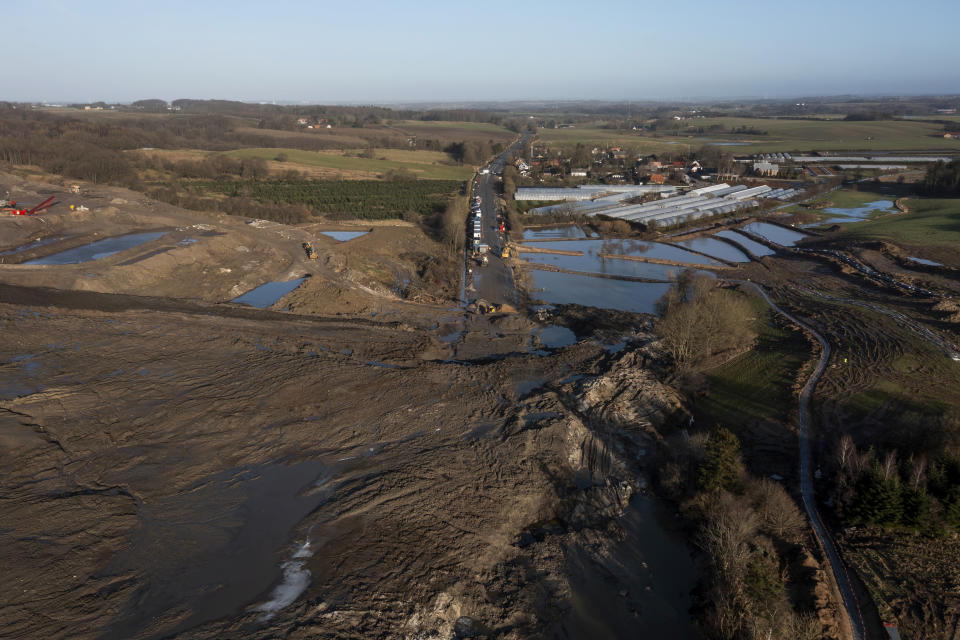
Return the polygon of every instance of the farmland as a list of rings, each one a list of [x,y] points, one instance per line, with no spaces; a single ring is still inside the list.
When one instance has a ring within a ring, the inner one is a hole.
[[[374,149],[370,157],[362,157],[364,151],[359,149],[343,151],[325,151],[317,152],[278,148],[250,148],[231,151],[225,155],[235,158],[261,158],[270,162],[278,157],[285,157],[284,161],[271,163],[271,170],[292,169],[309,172],[313,168],[320,168],[324,173],[337,175],[347,178],[352,177],[373,178],[391,171],[409,171],[418,178],[436,180],[468,180],[474,171],[472,167],[455,165],[445,153],[437,151],[409,151],[393,149]]]
[[[398,217],[405,212],[413,212],[420,215],[437,213],[446,207],[448,197],[459,189],[460,182],[439,180],[421,181],[408,180],[383,182],[365,180],[341,181],[276,180],[267,181],[248,180],[235,182],[199,181],[189,183],[188,188],[204,192],[220,193],[232,197],[250,198],[254,200],[308,206],[313,212],[332,217],[354,217],[364,219],[382,219]]]
[[[749,153],[779,151],[805,152],[810,151],[860,151],[864,150],[909,151],[913,150],[960,151],[960,141],[941,138],[942,126],[932,122],[904,120],[870,121],[819,120],[795,120],[787,119],[722,117],[718,118],[700,118],[676,122],[678,130],[638,131],[626,131],[589,126],[571,129],[542,129],[539,138],[544,144],[564,147],[573,146],[579,143],[617,145],[638,148],[646,152],[659,152],[672,148],[682,151],[712,143],[744,143],[731,148],[737,153]],[[734,134],[728,132],[741,127],[766,133],[766,135]],[[710,127],[722,127],[723,131],[710,131]]]

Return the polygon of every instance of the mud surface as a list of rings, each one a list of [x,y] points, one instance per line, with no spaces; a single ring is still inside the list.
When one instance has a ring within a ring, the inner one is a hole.
[[[615,354],[593,339],[576,342],[564,330],[543,331],[521,316],[470,317],[456,310],[429,313],[434,325],[378,318],[311,318],[235,305],[5,284],[0,291],[0,450],[5,461],[0,470],[0,566],[0,624],[11,637],[139,638],[182,637],[401,638],[458,637],[475,632],[502,638],[577,637],[592,629],[692,637],[686,609],[694,578],[686,546],[655,499],[639,495],[646,484],[645,451],[680,407],[675,394],[647,370],[643,333]]]

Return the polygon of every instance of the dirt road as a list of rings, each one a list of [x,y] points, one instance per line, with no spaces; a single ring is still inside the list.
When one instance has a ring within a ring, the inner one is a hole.
[[[801,391],[798,412],[798,425],[800,445],[799,473],[802,502],[816,536],[830,565],[842,598],[854,639],[861,640],[865,639],[865,628],[861,605],[852,584],[846,567],[827,528],[822,521],[815,500],[811,467],[810,426],[810,406],[812,395],[829,362],[831,352],[829,343],[811,327],[785,311],[774,303],[763,288],[752,282],[730,281],[754,289],[773,310],[814,337],[821,344],[821,353],[816,367]]]

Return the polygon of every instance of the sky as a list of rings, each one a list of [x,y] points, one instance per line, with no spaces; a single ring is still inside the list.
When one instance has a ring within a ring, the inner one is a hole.
[[[268,2],[186,0],[1,0],[6,45],[0,59],[0,100],[62,102],[128,102],[139,99],[209,98],[254,101],[369,104],[426,101],[577,100],[645,100],[743,97],[787,97],[849,94],[888,95],[960,93],[960,1],[808,0],[798,2],[721,0],[603,1],[426,1],[418,2],[272,0]]]

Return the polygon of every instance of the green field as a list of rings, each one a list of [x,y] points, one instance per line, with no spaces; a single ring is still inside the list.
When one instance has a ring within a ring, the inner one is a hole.
[[[247,158],[254,157],[272,161],[281,154],[286,155],[288,163],[328,168],[348,172],[383,174],[391,170],[407,170],[413,172],[418,178],[437,180],[468,180],[474,174],[471,167],[451,164],[448,155],[442,152],[387,149],[374,149],[372,158],[357,157],[361,150],[326,152],[316,152],[279,148],[250,148],[231,151],[224,154],[234,158]]]
[[[192,181],[184,183],[184,187],[199,193],[220,193],[232,198],[249,198],[257,201],[307,206],[313,213],[333,217],[345,217],[367,219],[387,219],[403,217],[406,211],[423,216],[439,213],[445,209],[450,198],[459,192],[460,181],[427,180],[375,181],[371,180],[245,180],[241,181]]]
[[[775,151],[806,152],[818,150],[831,151],[931,151],[960,153],[960,141],[942,138],[942,125],[917,121],[896,121],[788,120],[784,119],[723,117],[686,120],[679,123],[681,127],[678,136],[671,131],[643,132],[609,130],[588,126],[572,129],[541,129],[538,135],[543,144],[558,146],[572,146],[578,143],[622,146],[655,153],[672,149],[680,151],[698,148],[709,143],[742,142],[747,144],[728,147],[732,153],[740,154]],[[731,128],[745,127],[768,133],[764,135],[735,134],[727,133]],[[726,132],[709,132],[709,126],[722,125]],[[697,132],[701,127],[705,133]]]
[[[752,350],[707,373],[710,389],[709,395],[697,401],[697,409],[715,423],[736,431],[756,420],[783,422],[789,418],[795,399],[793,388],[798,371],[811,355],[811,347],[800,333],[771,323],[771,313],[765,302],[751,296],[757,315],[758,342]]]
[[[902,245],[920,247],[938,247],[955,249],[960,246],[960,199],[908,198],[905,202],[909,213],[886,216],[869,221],[845,225],[842,232],[848,236],[860,238],[886,240]]]

